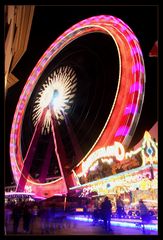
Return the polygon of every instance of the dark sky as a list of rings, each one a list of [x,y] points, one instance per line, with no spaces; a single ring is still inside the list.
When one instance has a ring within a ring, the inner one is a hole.
[[[145,63],[146,75],[145,97],[141,116],[133,138],[131,142],[130,147],[134,146],[143,136],[145,130],[149,130],[154,125],[158,118],[157,116],[158,112],[158,85],[157,62],[157,58],[150,58],[149,53],[154,43],[158,38],[158,10],[156,6],[36,6],[35,9],[31,32],[27,51],[17,65],[14,71],[15,76],[21,80],[8,90],[5,109],[6,126],[6,159],[5,163],[6,169],[6,185],[9,185],[12,180],[9,159],[9,136],[13,117],[16,106],[23,87],[32,70],[40,58],[53,41],[66,30],[74,24],[84,19],[92,16],[104,14],[108,15],[112,15],[121,19],[133,30],[139,41],[143,54]],[[87,41],[91,43],[91,39]],[[86,142],[86,139],[82,139]]]

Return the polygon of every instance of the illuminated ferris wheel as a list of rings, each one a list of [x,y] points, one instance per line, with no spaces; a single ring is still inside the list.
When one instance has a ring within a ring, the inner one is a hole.
[[[29,77],[23,89],[17,105],[13,120],[10,138],[10,156],[12,169],[17,186],[17,191],[22,191],[26,187],[31,187],[36,194],[42,196],[51,196],[55,193],[68,193],[69,187],[77,185],[75,169],[79,168],[83,161],[86,161],[88,156],[98,148],[113,144],[116,140],[126,147],[129,145],[137,125],[140,115],[144,98],[145,72],[143,57],[138,40],[128,25],[118,18],[111,16],[102,15],[86,19],[72,26],[53,42],[37,63]],[[109,92],[114,90],[115,94],[114,98],[109,98]],[[109,82],[112,76],[114,82]],[[47,183],[48,176],[52,176],[50,179]],[[53,174],[56,169],[57,175]],[[114,54],[114,61],[111,59]],[[72,157],[74,160],[72,164]]]

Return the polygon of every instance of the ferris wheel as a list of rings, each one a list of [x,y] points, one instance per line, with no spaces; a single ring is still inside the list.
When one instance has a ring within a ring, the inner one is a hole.
[[[145,70],[143,57],[139,42],[135,35],[128,25],[118,18],[113,16],[101,15],[86,19],[72,26],[54,41],[39,60],[26,82],[19,99],[14,116],[10,136],[10,156],[12,169],[17,186],[17,191],[21,191],[30,186],[37,195],[50,197],[56,193],[67,193],[70,187],[75,186],[77,182],[75,175],[75,168],[80,166],[82,162],[86,160],[89,155],[100,147],[110,145],[117,141],[128,147],[137,125],[143,104],[145,87]],[[115,90],[115,95],[113,99],[109,98],[109,91]],[[116,84],[110,81],[112,74]],[[112,54],[117,55],[112,62]],[[56,169],[57,173],[52,175]],[[50,172],[52,177],[48,178]],[[82,134],[83,138],[79,139]]]

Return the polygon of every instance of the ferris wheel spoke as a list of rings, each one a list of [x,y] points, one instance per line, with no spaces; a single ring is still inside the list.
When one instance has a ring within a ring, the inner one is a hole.
[[[65,185],[67,188],[68,190],[69,184],[72,184],[72,180],[69,172],[66,168],[65,166],[68,164],[67,157],[65,151],[60,135],[58,131],[57,121],[54,114],[52,108],[51,111],[51,121],[52,131],[54,143],[55,148],[55,152],[58,162],[60,171],[65,183]],[[66,181],[64,180],[67,179]]]
[[[53,139],[51,135],[49,142],[45,157],[44,156],[44,161],[41,168],[39,179],[39,181],[43,183],[44,182],[45,182],[48,172],[50,164],[50,162],[52,154],[52,149],[54,145]]]
[[[23,191],[27,180],[32,163],[33,158],[36,150],[38,141],[40,136],[42,127],[42,123],[44,119],[47,109],[44,109],[40,118],[40,122],[39,120],[35,128],[35,130],[33,135],[29,146],[25,157],[21,173],[19,181],[17,187],[17,192]]]
[[[73,148],[73,149],[75,153],[75,158],[76,162],[80,160],[81,160],[81,159],[83,156],[83,154],[80,147],[76,136],[74,132],[70,121],[68,117],[68,116],[65,115],[63,111],[62,113],[64,117],[67,128],[69,135]]]

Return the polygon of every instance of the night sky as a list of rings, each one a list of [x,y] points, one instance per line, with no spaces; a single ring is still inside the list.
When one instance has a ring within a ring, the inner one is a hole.
[[[149,53],[155,42],[158,38],[158,27],[157,6],[37,6],[35,9],[31,31],[27,50],[13,72],[20,81],[9,89],[6,97],[5,114],[6,148],[5,173],[5,185],[10,185],[12,180],[12,175],[9,160],[9,138],[14,112],[23,87],[32,70],[40,58],[53,41],[66,30],[74,24],[89,17],[99,15],[112,15],[121,19],[133,30],[139,41],[143,53],[146,72],[146,81],[144,102],[140,119],[133,138],[129,146],[132,147],[142,138],[145,130],[149,130],[155,123],[158,119],[158,87],[157,58],[153,58],[149,57]],[[90,139],[87,135],[85,130],[85,126],[90,124],[90,130],[89,135],[92,134],[92,141],[97,137],[99,129],[103,126],[96,122],[104,122],[102,118],[106,119],[107,110],[103,103],[106,100],[111,102],[115,93],[116,80],[111,88],[105,80],[110,74],[114,75],[113,78],[116,79],[117,67],[113,65],[113,69],[111,73],[102,71],[105,66],[100,68],[103,75],[103,82],[99,85],[98,78],[101,72],[96,72],[97,78],[94,84],[93,81],[94,76],[92,72],[94,64],[99,64],[100,59],[106,60],[105,52],[105,48],[112,44],[111,40],[104,39],[99,35],[92,35],[87,38],[82,39],[74,45],[68,47],[57,59],[53,64],[58,64],[62,61],[68,61],[72,63],[76,62],[76,68],[79,69],[80,61],[87,65],[88,57],[86,49],[94,53],[89,59],[90,64],[84,71],[88,73],[84,75],[85,82],[90,79],[89,83],[85,87],[80,86],[81,91],[73,107],[72,113],[70,118],[74,124],[74,128],[78,128],[81,123],[82,127],[78,130],[77,135],[79,137],[83,152],[87,152],[87,147],[93,143]],[[79,118],[80,121],[76,120],[74,115],[79,116],[77,110],[79,105],[83,106],[83,115],[81,114]],[[82,95],[87,96],[91,88],[96,97],[91,96],[91,99],[83,100]],[[116,62],[116,52],[112,46],[109,55],[114,56],[113,59],[107,60]],[[93,122],[94,111],[96,104],[98,112],[95,117],[96,121],[100,116],[101,120]],[[79,70],[79,83],[83,76],[84,66]],[[103,89],[104,84],[109,90],[109,98],[106,96],[107,94]],[[98,56],[94,58],[94,54],[97,44],[99,47],[97,48]],[[97,133],[93,132],[94,127],[97,123]],[[25,132],[27,140],[23,140],[28,142],[28,134]],[[88,101],[92,107],[88,107]],[[86,118],[87,113],[89,113],[89,117]],[[79,46],[82,46],[81,49],[79,52]],[[103,44],[98,44],[101,40]],[[35,97],[36,92],[32,94]],[[100,95],[99,91],[104,93]],[[32,105],[32,99],[29,105]],[[78,56],[82,56],[80,60]],[[62,140],[66,142],[66,138]],[[71,145],[67,145],[69,149]],[[31,110],[29,109],[29,115]]]

